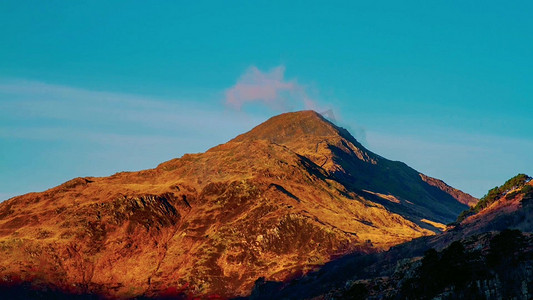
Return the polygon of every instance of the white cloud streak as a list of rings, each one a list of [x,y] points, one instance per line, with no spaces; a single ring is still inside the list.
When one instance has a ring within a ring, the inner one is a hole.
[[[0,117],[10,121],[1,126],[0,136],[41,139],[62,137],[75,138],[81,134],[85,137],[106,136],[112,134],[145,140],[147,136],[158,136],[171,137],[177,140],[181,138],[195,136],[212,136],[214,132],[231,137],[230,133],[238,134],[240,129],[247,128],[251,120],[234,113],[194,101],[179,99],[164,99],[135,95],[95,91],[23,80],[0,80]],[[54,130],[58,135],[51,134]]]

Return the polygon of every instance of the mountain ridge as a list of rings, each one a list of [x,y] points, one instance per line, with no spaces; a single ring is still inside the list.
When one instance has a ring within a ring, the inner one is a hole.
[[[202,153],[190,154],[159,164],[156,168],[135,172],[122,172],[106,177],[76,178],[49,190],[15,197],[0,204],[0,246],[3,278],[56,288],[74,293],[93,293],[122,298],[137,296],[155,297],[185,294],[190,296],[216,294],[226,297],[246,295],[259,277],[280,281],[313,270],[333,258],[350,253],[369,253],[382,251],[402,242],[441,231],[430,222],[446,223],[467,207],[445,191],[424,182],[418,172],[402,163],[389,161],[367,150],[347,132],[312,111],[283,114],[270,119],[246,133]]]
[[[303,111],[292,113],[287,113],[273,117],[244,134],[238,136],[229,142],[238,141],[263,139],[286,146],[297,153],[306,156],[318,165],[330,172],[338,174],[337,179],[343,181],[341,177],[347,177],[344,183],[360,190],[371,187],[372,191],[382,194],[401,193],[402,186],[392,190],[383,187],[391,182],[383,183],[377,182],[373,183],[344,168],[338,168],[343,165],[342,160],[348,157],[351,161],[359,162],[350,166],[357,171],[364,170],[371,173],[369,177],[381,178],[392,169],[404,169],[411,173],[410,180],[417,181],[417,176],[429,185],[434,187],[450,195],[458,202],[465,205],[473,205],[478,200],[470,195],[451,187],[442,181],[417,172],[401,162],[391,161],[368,150],[362,145],[346,130],[332,123],[319,114],[313,111]],[[377,167],[378,162],[383,162],[385,170]],[[447,218],[454,218],[455,213],[451,213]],[[391,206],[387,209],[402,211]],[[441,218],[439,222],[446,222]],[[357,160],[353,160],[356,156]]]

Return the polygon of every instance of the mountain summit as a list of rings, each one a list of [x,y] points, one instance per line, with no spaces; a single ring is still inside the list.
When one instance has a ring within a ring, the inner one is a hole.
[[[113,297],[199,295],[216,294],[229,297],[249,294],[255,281],[261,277],[271,280],[285,280],[318,267],[335,257],[350,253],[378,252],[414,238],[436,233],[468,206],[464,203],[475,199],[439,181],[424,175],[402,163],[388,160],[367,150],[346,131],[311,110],[279,115],[228,142],[198,154],[189,154],[163,163],[153,169],[136,172],[121,172],[108,177],[76,178],[50,190],[15,197],[0,204],[0,277],[4,285],[19,283],[30,284],[33,288],[75,293],[89,293]]]
[[[439,180],[420,173],[402,163],[388,160],[366,149],[346,130],[335,125],[314,111],[299,111],[301,112],[288,113],[273,117],[250,131],[235,138],[232,142],[238,142],[258,140],[264,140],[284,146],[309,159],[322,168],[344,185],[360,192],[368,192],[375,195],[381,196],[379,201],[393,211],[408,215],[413,215],[415,221],[431,216],[431,220],[444,223],[450,223],[457,215],[457,210],[466,205],[471,206],[477,203],[478,199],[451,187]],[[383,197],[383,195],[396,196],[400,197]]]
[[[321,115],[314,111],[310,110],[287,113],[276,116],[257,126],[248,132],[240,135],[231,141],[237,142],[247,140],[263,139],[280,144],[291,142],[304,138],[315,137],[326,137],[330,136],[341,135],[339,128],[328,121]]]
[[[343,149],[348,153],[353,154],[359,159],[369,162],[375,163],[377,156],[363,148],[349,132],[342,128],[338,127],[313,110],[281,114],[272,118],[254,128],[250,131],[235,138],[230,142],[238,142],[258,140],[265,140],[269,142],[285,146],[301,155],[305,156],[318,165],[331,171],[339,166],[334,163],[331,159],[333,158],[332,147]]]

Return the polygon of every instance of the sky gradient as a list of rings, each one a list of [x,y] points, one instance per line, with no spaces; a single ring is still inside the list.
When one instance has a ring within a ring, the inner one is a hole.
[[[390,159],[403,161],[421,172],[438,178],[477,197],[520,172],[533,175],[533,134],[531,128],[533,105],[533,4],[526,2],[505,3],[501,2],[421,1],[365,3],[333,2],[326,6],[305,1],[286,4],[282,1],[216,2],[180,2],[94,1],[84,4],[67,1],[1,1],[0,9],[0,201],[19,194],[44,190],[77,176],[107,176],[119,171],[151,168],[164,161],[187,153],[204,151],[250,129],[272,115],[299,109],[333,110],[339,125],[345,127],[370,150]]]

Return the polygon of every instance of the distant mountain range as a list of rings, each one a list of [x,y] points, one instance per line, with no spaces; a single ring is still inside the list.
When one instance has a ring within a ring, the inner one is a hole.
[[[90,295],[101,297],[233,297],[250,295],[253,288],[256,297],[287,292],[281,284],[272,289],[268,283],[285,282],[320,271],[326,263],[353,256],[382,255],[391,247],[425,236],[428,245],[446,245],[443,239],[464,226],[470,228],[477,215],[490,214],[483,211],[464,220],[452,230],[437,236],[464,211],[476,206],[478,199],[451,187],[443,182],[420,173],[401,162],[391,161],[367,150],[346,130],[335,125],[313,111],[302,111],[278,115],[228,142],[198,154],[189,154],[163,163],[153,169],[136,172],[121,172],[108,177],[76,178],[46,191],[14,197],[0,204],[0,284],[6,291],[28,296]],[[335,290],[337,281],[331,281],[332,290],[320,290],[325,293]]]

